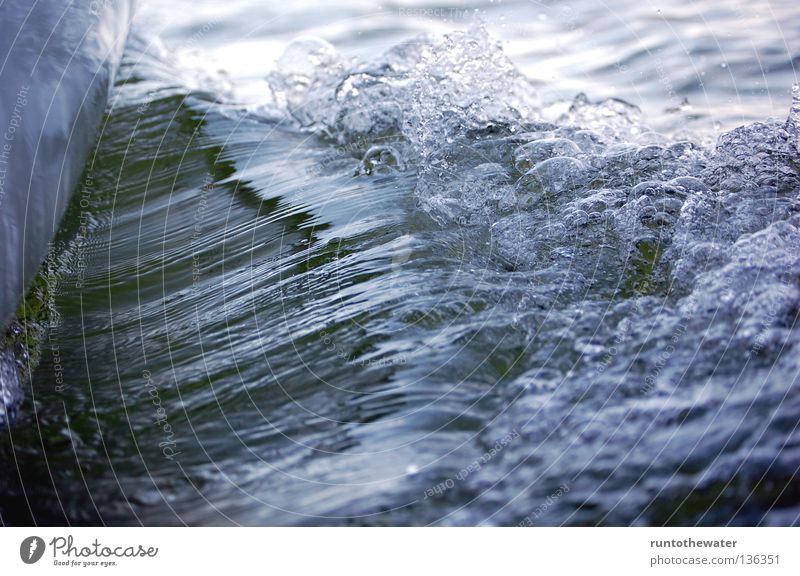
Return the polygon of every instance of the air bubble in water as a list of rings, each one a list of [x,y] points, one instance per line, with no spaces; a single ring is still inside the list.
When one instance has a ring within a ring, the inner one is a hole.
[[[280,73],[287,76],[302,76],[310,78],[319,67],[330,65],[338,59],[336,50],[330,43],[320,38],[311,36],[301,36],[291,41],[277,61],[277,68]]]

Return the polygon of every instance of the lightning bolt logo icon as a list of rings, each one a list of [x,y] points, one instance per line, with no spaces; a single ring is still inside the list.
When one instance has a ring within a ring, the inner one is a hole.
[[[31,540],[28,559],[30,560],[35,552],[39,545],[38,539],[36,538],[35,538]]]
[[[35,536],[31,536],[24,539],[20,546],[20,557],[23,562],[27,564],[33,564],[39,561],[44,554],[46,546],[44,541],[41,537]]]

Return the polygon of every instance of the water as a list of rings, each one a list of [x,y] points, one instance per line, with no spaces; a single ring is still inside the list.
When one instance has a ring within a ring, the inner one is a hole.
[[[473,4],[425,12],[425,5],[304,4],[285,11],[245,1],[224,4],[146,3],[138,14],[102,135],[45,269],[59,314],[49,329],[21,418],[0,447],[7,468],[0,477],[0,511],[4,522],[142,524],[646,524],[791,524],[800,516],[797,321],[800,299],[799,117],[789,113],[800,20],[792,3],[698,6],[671,3],[573,3],[570,8],[530,2]]]

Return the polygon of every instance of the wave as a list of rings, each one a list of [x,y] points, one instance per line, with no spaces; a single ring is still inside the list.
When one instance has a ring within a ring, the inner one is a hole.
[[[526,462],[531,452],[573,454],[572,463],[559,457],[558,473],[543,472],[556,487],[563,478],[582,484],[581,497],[590,502],[597,490],[583,472],[605,461],[615,464],[606,481],[620,489],[658,467],[671,471],[658,494],[684,494],[703,489],[727,491],[732,474],[756,501],[770,490],[751,480],[768,473],[791,482],[793,465],[800,437],[796,423],[785,429],[785,419],[797,411],[800,290],[800,88],[795,86],[789,119],[758,122],[722,134],[713,146],[696,139],[651,131],[638,108],[618,98],[594,102],[582,94],[563,106],[566,110],[555,118],[538,102],[535,90],[505,57],[500,46],[479,26],[439,38],[422,37],[395,47],[366,65],[346,63],[323,41],[305,38],[290,44],[270,78],[273,98],[259,112],[274,118],[282,115],[361,160],[356,175],[414,171],[416,208],[436,221],[443,235],[455,229],[481,243],[483,255],[528,285],[515,296],[511,314],[493,310],[495,324],[506,324],[525,333],[526,371],[514,380],[516,415],[498,426],[492,437],[527,426],[517,462]],[[550,522],[579,522],[630,518],[618,507],[588,510],[565,498],[563,514],[552,514]],[[503,467],[495,480],[510,489],[525,490],[528,479]],[[473,326],[488,319],[469,316],[460,320]],[[639,493],[644,508],[652,493]],[[651,522],[663,512],[651,509]],[[508,512],[498,522],[514,521]]]
[[[721,135],[714,146],[649,130],[638,108],[615,98],[593,103],[583,94],[578,95],[561,116],[548,122],[532,87],[503,54],[502,48],[479,26],[438,39],[426,35],[393,48],[371,63],[348,66],[325,41],[304,36],[288,46],[271,77],[272,101],[258,112],[271,115],[285,113],[301,128],[316,133],[361,160],[360,173],[414,169],[417,173],[416,196],[420,208],[443,224],[491,226],[499,251],[515,268],[532,270],[546,265],[567,267],[577,258],[596,261],[598,249],[615,251],[621,279],[632,263],[652,268],[648,280],[673,295],[686,294],[708,262],[730,249],[742,236],[763,231],[776,222],[791,221],[797,209],[800,90],[796,85],[791,112],[786,122],[770,121],[745,126]],[[575,250],[575,239],[582,239],[583,250]]]
[[[63,322],[35,377],[50,382],[57,367],[71,375],[64,391],[38,387],[38,426],[14,435],[16,443],[46,450],[16,450],[20,472],[0,483],[28,495],[34,512],[0,496],[5,518],[42,518],[54,522],[305,524],[786,524],[797,520],[798,388],[798,206],[797,99],[789,122],[770,121],[737,128],[712,144],[688,135],[654,133],[639,109],[621,100],[540,102],[536,90],[480,27],[442,37],[427,36],[397,45],[370,62],[349,62],[323,41],[305,36],[289,45],[270,79],[263,106],[245,111],[220,90],[189,91],[158,57],[142,58],[150,43],[132,39],[86,192],[93,199],[77,237],[64,237],[57,302]],[[179,452],[180,473],[164,451]]]

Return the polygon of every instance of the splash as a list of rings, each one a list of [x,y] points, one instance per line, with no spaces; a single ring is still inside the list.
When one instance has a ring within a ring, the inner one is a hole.
[[[511,316],[492,310],[524,337],[526,371],[512,385],[522,392],[515,405],[522,415],[537,414],[524,433],[529,446],[546,443],[552,454],[574,453],[574,462],[561,463],[551,484],[569,476],[576,480],[571,493],[589,499],[596,489],[591,478],[581,475],[598,460],[633,460],[630,477],[607,480],[622,487],[638,482],[655,452],[664,470],[684,470],[687,458],[701,475],[675,473],[657,489],[685,496],[697,486],[717,487],[730,480],[730,469],[767,473],[744,454],[718,445],[708,430],[760,443],[758,423],[744,420],[751,407],[765,414],[797,391],[800,299],[800,89],[795,85],[789,120],[754,123],[722,134],[713,146],[650,130],[639,108],[617,98],[596,102],[580,93],[554,122],[545,120],[532,89],[486,32],[479,27],[437,39],[425,36],[393,48],[372,63],[348,66],[330,56],[336,67],[304,68],[302,84],[315,90],[289,109],[300,125],[349,148],[363,161],[355,177],[367,177],[376,172],[415,171],[414,197],[419,210],[434,220],[444,235],[456,229],[476,242],[470,267],[500,269],[527,287],[513,299]],[[648,431],[655,421],[660,434],[692,439],[693,450],[669,449]],[[587,453],[551,437],[556,428],[594,447]],[[639,442],[620,455],[620,440],[608,441],[609,430],[621,430]],[[776,450],[775,464],[792,470],[791,455]],[[525,475],[510,476],[511,490],[524,491]],[[770,442],[783,442],[781,432],[767,436]],[[709,418],[724,407],[725,419]],[[578,513],[571,521],[589,521]],[[530,455],[521,450],[520,463]]]
[[[515,270],[593,270],[591,293],[597,298],[630,297],[653,294],[679,299],[702,289],[700,279],[710,271],[722,269],[734,285],[753,267],[735,257],[765,235],[777,242],[793,243],[791,231],[800,210],[797,142],[800,123],[800,88],[794,86],[792,110],[786,123],[769,122],[740,127],[721,136],[714,148],[651,131],[637,107],[616,98],[593,103],[584,93],[577,96],[557,122],[542,121],[534,90],[503,53],[502,47],[480,25],[436,39],[425,35],[393,48],[372,62],[347,65],[326,42],[302,37],[288,46],[272,79],[276,95],[298,124],[348,146],[362,159],[361,176],[378,171],[416,169],[415,194],[419,207],[443,226],[477,226],[489,229],[496,256]],[[800,273],[787,261],[787,274]],[[706,292],[693,296],[704,301]]]

